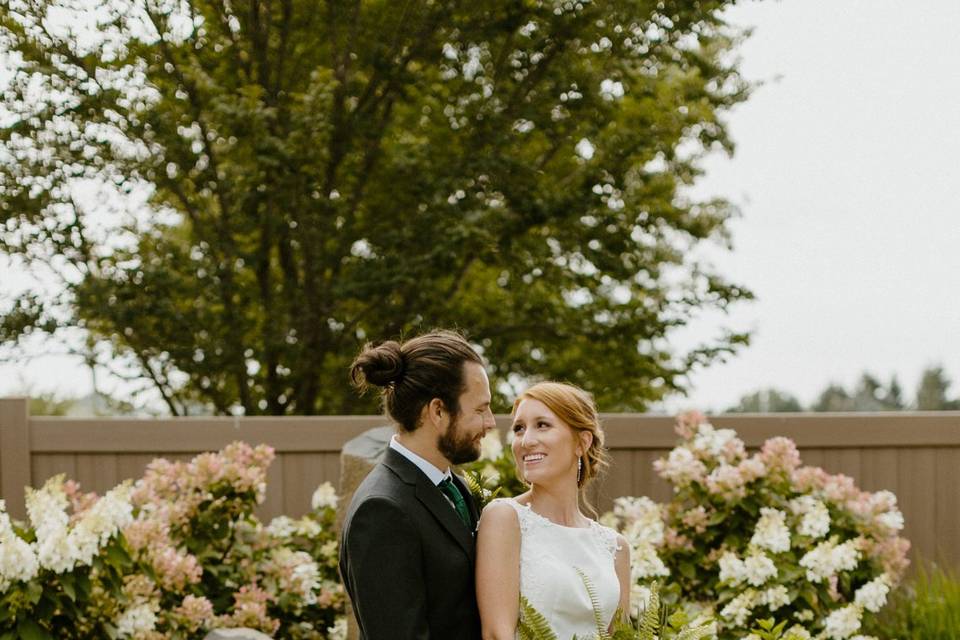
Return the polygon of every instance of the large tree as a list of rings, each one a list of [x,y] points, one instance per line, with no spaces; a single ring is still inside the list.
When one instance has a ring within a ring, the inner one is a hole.
[[[683,385],[684,373],[733,351],[747,337],[731,332],[688,352],[670,347],[666,337],[702,308],[721,308],[750,295],[696,258],[705,241],[727,243],[725,224],[733,209],[723,200],[696,200],[688,193],[706,151],[733,147],[720,117],[748,94],[733,53],[742,34],[724,23],[721,12],[734,0],[491,0],[479,3],[432,0],[0,0],[0,48],[7,70],[0,117],[0,250],[63,279],[63,293],[52,298],[27,293],[1,308],[0,340],[9,344],[34,331],[82,330],[103,364],[149,382],[176,415],[194,408],[276,414],[370,411],[347,390],[346,366],[364,340],[392,338],[434,326],[461,326],[485,353],[499,389],[540,376],[569,379],[592,389],[604,410],[638,408]]]

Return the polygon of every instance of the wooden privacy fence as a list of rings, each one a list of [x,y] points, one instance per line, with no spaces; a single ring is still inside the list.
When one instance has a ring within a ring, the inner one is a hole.
[[[139,478],[152,458],[187,459],[200,452],[219,449],[235,440],[272,445],[278,454],[268,473],[267,498],[259,514],[266,519],[283,513],[295,517],[307,511],[313,490],[323,481],[339,482],[341,445],[367,429],[387,423],[381,416],[364,416],[125,419],[112,418],[78,419],[29,416],[26,398],[0,399],[0,493],[13,517],[24,517],[23,486],[39,486],[49,477],[61,472],[80,482],[84,490],[101,493],[127,478]],[[912,541],[913,551],[929,558],[938,557],[960,569],[960,412],[916,413],[727,415],[711,418],[714,426],[735,428],[748,447],[759,447],[767,438],[783,434],[798,444],[804,463],[851,476],[864,490],[888,489],[896,493],[907,524],[904,535]],[[660,502],[669,498],[670,486],[656,476],[651,465],[677,442],[671,417],[636,414],[605,414],[604,423],[613,463],[609,474],[593,488],[594,502],[602,512],[610,507],[615,496],[646,495]],[[510,418],[498,415],[498,427],[506,429]]]

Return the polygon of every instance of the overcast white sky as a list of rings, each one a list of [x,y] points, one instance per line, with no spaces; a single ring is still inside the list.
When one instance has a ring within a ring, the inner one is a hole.
[[[781,78],[759,89],[729,118],[737,148],[734,158],[711,161],[701,191],[724,195],[740,205],[743,216],[733,223],[735,251],[715,261],[722,273],[754,290],[758,300],[737,310],[730,320],[735,327],[755,329],[753,344],[726,365],[717,365],[693,376],[691,397],[667,402],[668,409],[684,406],[727,408],[746,392],[770,385],[785,389],[809,403],[830,380],[851,386],[865,368],[885,379],[896,372],[910,398],[926,364],[941,363],[953,378],[960,378],[960,42],[954,30],[960,22],[959,0],[922,0],[913,4],[883,0],[783,0],[745,3],[729,13],[735,23],[755,26],[754,36],[742,46],[743,70],[750,79]],[[701,337],[720,323],[712,318],[698,324],[690,335]]]
[[[672,399],[661,408],[669,411],[691,406],[718,410],[732,405],[743,394],[769,385],[784,389],[810,403],[829,380],[850,386],[865,369],[885,379],[896,372],[910,398],[924,366],[940,362],[951,376],[960,380],[960,41],[954,32],[960,21],[960,0],[921,0],[913,4],[885,0],[766,0],[744,3],[728,14],[735,23],[755,26],[754,35],[742,46],[743,70],[748,78],[771,80],[729,117],[737,150],[733,159],[713,158],[698,193],[727,196],[739,205],[743,215],[733,223],[735,251],[714,258],[720,272],[755,291],[757,301],[741,305],[729,318],[706,316],[676,339],[684,345],[706,340],[724,326],[754,329],[754,343],[728,362],[694,374],[690,397]],[[25,366],[0,365],[0,395],[17,391],[26,383],[34,390],[78,394],[90,391],[89,374],[62,358],[43,358]]]

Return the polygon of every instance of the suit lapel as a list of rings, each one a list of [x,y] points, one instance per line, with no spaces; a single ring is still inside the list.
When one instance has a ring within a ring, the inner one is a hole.
[[[418,482],[416,488],[416,496],[460,545],[467,554],[473,563],[475,551],[475,543],[471,532],[464,524],[454,509],[439,489],[431,484],[424,475],[422,481]]]
[[[438,487],[434,486],[422,471],[395,450],[388,448],[385,453],[382,463],[399,476],[405,483],[413,485],[416,497],[463,549],[472,563],[475,555],[475,543],[472,535]],[[471,498],[467,498],[467,502],[472,514],[476,511]],[[470,496],[468,491],[463,495]]]

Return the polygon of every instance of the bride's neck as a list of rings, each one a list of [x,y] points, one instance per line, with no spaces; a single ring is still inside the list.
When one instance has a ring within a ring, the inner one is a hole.
[[[585,518],[579,510],[579,497],[576,485],[569,487],[543,486],[535,485],[530,489],[528,502],[531,508],[540,515],[545,517],[557,524],[574,527],[582,525]]]

